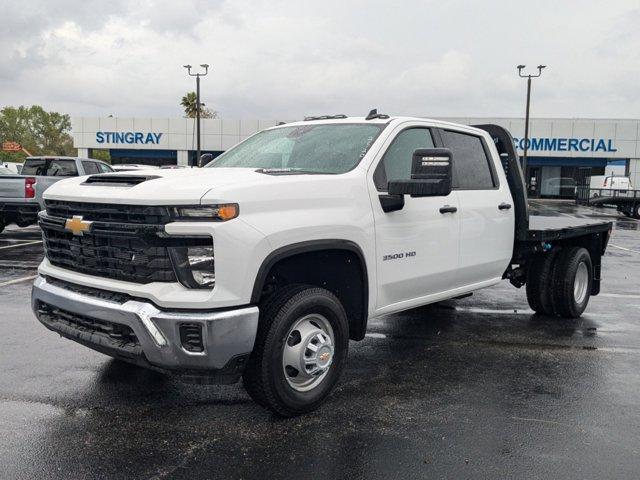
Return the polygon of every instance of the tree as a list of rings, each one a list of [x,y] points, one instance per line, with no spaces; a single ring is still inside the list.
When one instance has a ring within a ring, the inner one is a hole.
[[[111,161],[111,158],[109,149],[91,149],[90,156],[91,158],[104,161],[108,163],[112,162]]]
[[[180,104],[184,109],[186,118],[196,118],[196,109],[197,99],[196,92],[189,92],[184,96],[183,96]],[[200,112],[201,118],[205,118],[214,119],[218,117],[218,112],[205,107],[201,107]]]
[[[70,134],[71,126],[69,115],[56,112],[47,112],[40,106],[34,105],[30,107],[21,106],[17,107],[4,107],[0,112],[0,143],[7,141],[18,142],[33,155],[61,155],[76,156],[76,150],[73,146],[72,138]],[[26,155],[22,152],[1,152],[0,159],[7,161],[22,161]]]

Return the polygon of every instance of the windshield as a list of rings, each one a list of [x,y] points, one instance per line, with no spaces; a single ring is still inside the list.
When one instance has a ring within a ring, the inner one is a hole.
[[[278,128],[261,132],[221,155],[205,167],[212,168],[255,168],[281,170],[287,172],[340,174],[348,171],[355,167],[364,156],[386,124],[362,124],[339,124],[307,125]]]

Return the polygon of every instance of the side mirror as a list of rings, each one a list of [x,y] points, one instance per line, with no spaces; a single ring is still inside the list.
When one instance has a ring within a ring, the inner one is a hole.
[[[414,152],[412,157],[411,180],[393,180],[388,182],[388,195],[402,195],[407,194],[413,197],[436,196],[448,196],[452,189],[451,181],[452,175],[452,154],[451,150],[444,148],[436,148],[432,149],[419,149]]]

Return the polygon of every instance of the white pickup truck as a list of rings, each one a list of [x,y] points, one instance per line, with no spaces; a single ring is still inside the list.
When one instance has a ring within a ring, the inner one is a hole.
[[[373,112],[365,118],[317,117],[264,130],[223,154],[205,168],[104,174],[58,182],[45,192],[46,210],[39,215],[46,251],[32,294],[32,308],[44,326],[88,347],[135,364],[207,382],[232,383],[241,379],[252,399],[286,417],[316,409],[332,391],[345,365],[349,340],[364,339],[368,319],[464,295],[507,279],[518,288],[526,284],[529,303],[538,314],[578,318],[600,286],[600,264],[612,225],[567,218],[529,217],[522,176],[510,133],[497,126],[472,127],[418,118],[393,118]]]

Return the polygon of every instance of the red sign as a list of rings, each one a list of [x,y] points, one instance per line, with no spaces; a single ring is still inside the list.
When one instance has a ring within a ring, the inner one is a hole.
[[[2,150],[5,151],[14,152],[18,152],[22,150],[22,148],[20,144],[16,142],[15,142],[7,141],[9,142],[4,142],[2,145]]]

